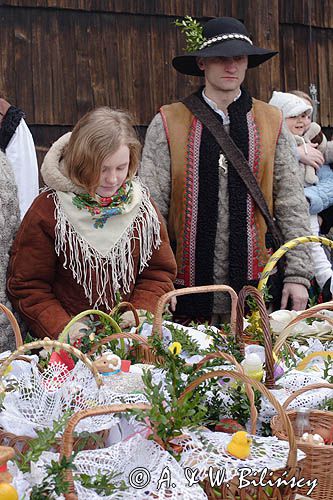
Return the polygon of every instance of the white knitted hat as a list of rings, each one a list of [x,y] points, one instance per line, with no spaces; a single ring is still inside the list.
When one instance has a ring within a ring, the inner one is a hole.
[[[293,117],[300,115],[305,112],[313,110],[312,106],[301,98],[293,94],[283,92],[273,91],[273,96],[268,103],[279,108],[282,112],[284,118]]]

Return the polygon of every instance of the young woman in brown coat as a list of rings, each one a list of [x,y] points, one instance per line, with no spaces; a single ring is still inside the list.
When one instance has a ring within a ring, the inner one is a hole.
[[[108,312],[115,304],[115,294],[119,291],[123,300],[128,300],[137,308],[153,312],[158,298],[163,294],[173,289],[176,266],[164,223],[146,188],[135,176],[139,160],[140,146],[129,117],[125,112],[103,107],[87,113],[77,124],[72,132],[65,135],[55,142],[45,157],[41,172],[47,188],[35,201],[28,212],[15,239],[9,267],[8,293],[14,307],[24,319],[35,336],[56,338],[74,315],[87,309],[98,308]],[[71,341],[75,340],[82,325],[78,324],[70,333]]]

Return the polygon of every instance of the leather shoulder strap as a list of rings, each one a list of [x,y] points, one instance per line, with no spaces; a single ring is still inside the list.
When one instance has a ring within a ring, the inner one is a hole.
[[[281,245],[283,241],[280,231],[270,213],[265,199],[255,177],[252,172],[246,159],[241,151],[236,145],[219,121],[205,104],[193,93],[182,101],[210,132],[214,137],[229,161],[237,171],[262,214],[269,230],[273,237],[277,246]]]

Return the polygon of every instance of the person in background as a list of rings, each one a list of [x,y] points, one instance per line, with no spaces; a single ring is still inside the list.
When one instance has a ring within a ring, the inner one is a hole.
[[[54,143],[45,157],[41,170],[42,177],[49,190],[39,195],[28,211],[21,225],[13,246],[8,275],[8,293],[15,309],[24,317],[32,334],[42,338],[46,336],[56,339],[73,316],[87,309],[98,308],[108,312],[115,306],[117,291],[121,294],[122,299],[131,302],[142,314],[146,311],[154,312],[155,306],[160,296],[173,289],[173,282],[176,272],[176,265],[163,221],[151,198],[147,189],[135,176],[139,161],[141,148],[130,118],[126,112],[103,107],[89,112],[80,119],[71,133],[67,133]],[[69,333],[72,344],[82,335],[81,331],[86,326],[84,322],[75,323]]]
[[[275,90],[269,103],[281,109],[288,128],[297,147],[303,147],[306,156],[309,146],[313,140],[316,145],[322,146],[322,152],[327,158],[327,152],[331,149],[327,146],[327,142],[320,130],[320,126],[315,123],[311,123],[311,116],[313,109],[309,100],[294,93],[276,92]],[[300,172],[305,190],[305,195],[309,200],[308,193],[310,189],[317,191],[317,197],[320,198],[320,193],[326,192],[326,197],[330,197],[333,204],[333,172],[329,165],[323,165],[318,170],[308,164],[304,164],[299,160]],[[333,274],[332,267],[325,251],[319,243],[313,243],[310,246],[315,278],[320,288],[323,292],[324,300],[332,300],[333,282],[332,278]],[[311,234],[318,235],[320,231],[317,213],[317,211],[310,216]]]
[[[4,99],[0,97],[0,150],[6,154],[7,160],[10,164],[13,170],[18,193],[21,220],[24,216],[39,191],[38,166],[35,148],[32,136],[28,127],[24,119],[24,112],[18,108],[12,105]]]
[[[272,250],[272,239],[261,213],[231,160],[208,129],[183,101],[162,107],[149,126],[146,136],[140,172],[140,176],[148,186],[167,223],[171,242],[176,255],[178,270],[176,287],[213,284],[228,284],[238,292],[246,283],[256,284]],[[229,135],[249,164],[249,169],[256,178],[271,214],[280,230],[284,241],[309,233],[308,210],[301,183],[296,175],[298,165],[288,141],[280,112],[266,103],[254,99],[242,85],[248,68],[256,67],[274,56],[276,52],[255,46],[245,26],[238,19],[224,17],[209,20],[203,27],[202,38],[196,49],[174,58],[172,64],[177,71],[183,74],[204,77],[204,85],[191,97],[208,111]],[[281,307],[286,307],[288,303],[296,310],[305,309],[308,299],[308,289],[312,275],[310,256],[307,247],[288,252],[283,284]],[[177,301],[176,316],[186,319],[205,318],[216,324],[223,322],[230,310],[228,298],[222,294],[190,295]]]
[[[18,203],[17,188],[13,173],[13,169],[7,160],[6,155],[0,150],[0,245],[0,303],[4,305],[11,311],[12,307],[6,291],[6,281],[7,269],[9,258],[9,254],[14,238],[19,226],[20,222],[19,201]],[[0,313],[0,352],[15,349],[15,341],[14,334],[7,318],[3,313]]]
[[[318,165],[313,164],[313,151],[307,147],[307,151],[304,151],[304,147],[300,146],[297,151],[300,155],[299,159],[303,162],[315,166],[316,170],[324,163],[318,174],[319,183],[305,188],[305,193],[309,203],[309,208],[310,214],[318,214],[320,225],[320,232],[323,234],[328,234],[333,226],[333,182],[332,178],[333,158],[333,140],[327,140],[320,127],[317,123],[312,122],[309,119],[306,124],[306,134],[310,128],[315,128],[317,134],[314,139],[315,143],[315,148],[318,148],[317,152],[322,153],[325,160]],[[311,97],[304,92],[296,90],[289,92],[302,98],[312,106],[313,105]],[[329,297],[330,292],[328,290],[328,294],[324,294],[324,299]]]

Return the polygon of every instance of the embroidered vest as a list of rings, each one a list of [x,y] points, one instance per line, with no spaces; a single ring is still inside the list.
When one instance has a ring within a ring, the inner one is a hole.
[[[168,224],[169,237],[175,249],[178,271],[176,284],[182,286],[195,286],[194,277],[195,273],[191,272],[195,261],[193,240],[196,230],[196,223],[192,216],[198,188],[198,162],[202,124],[192,114],[184,104],[180,102],[163,106],[160,110],[170,150],[171,164],[171,194]],[[276,144],[280,133],[282,122],[282,116],[279,110],[259,100],[253,99],[252,122],[249,126],[249,163],[263,193],[271,213],[273,215],[273,173]],[[246,214],[249,219],[248,226],[251,232],[250,239],[252,243],[249,252],[249,279],[257,279],[268,259],[271,252],[266,248],[265,239],[267,228],[259,209],[254,205],[252,212]]]

